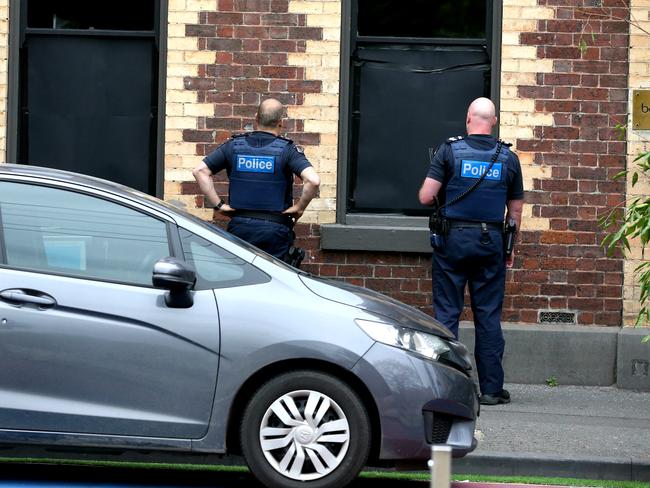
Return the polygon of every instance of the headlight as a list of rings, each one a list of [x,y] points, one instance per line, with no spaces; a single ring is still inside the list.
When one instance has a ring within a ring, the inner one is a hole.
[[[450,351],[448,343],[442,339],[434,335],[417,331],[396,325],[387,323],[377,322],[360,319],[355,319],[356,324],[369,336],[374,340],[388,345],[405,349],[430,359],[436,360],[442,355]]]

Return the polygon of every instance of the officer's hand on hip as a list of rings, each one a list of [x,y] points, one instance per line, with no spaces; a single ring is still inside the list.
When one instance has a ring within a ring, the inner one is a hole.
[[[290,216],[296,221],[304,214],[304,209],[303,209],[298,205],[293,205],[284,211],[283,214],[286,214]]]
[[[213,214],[213,218],[215,218],[219,215],[230,217],[234,214],[235,210],[227,204],[224,203],[219,209],[215,208],[214,207]]]
[[[513,249],[513,252],[508,256],[506,256],[505,263],[506,268],[512,268],[514,264],[514,257],[515,253]]]

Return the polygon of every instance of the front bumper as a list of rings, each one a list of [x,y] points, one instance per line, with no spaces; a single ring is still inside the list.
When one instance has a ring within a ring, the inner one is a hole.
[[[470,377],[455,369],[438,362],[422,359],[403,350],[376,342],[352,370],[367,386],[376,402],[381,430],[381,443],[379,456],[380,460],[413,460],[430,458],[432,443],[451,445],[454,457],[464,456],[476,447],[474,432],[479,405],[475,386]]]

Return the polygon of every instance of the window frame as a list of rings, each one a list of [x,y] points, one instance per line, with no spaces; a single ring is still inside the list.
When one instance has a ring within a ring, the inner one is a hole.
[[[5,162],[18,164],[18,159],[20,139],[19,129],[20,125],[20,80],[22,59],[20,53],[20,49],[27,27],[26,0],[9,0],[9,31],[7,72],[6,143]],[[168,8],[169,0],[156,0],[154,26],[153,33],[158,53],[156,61],[158,79],[156,112],[155,116],[157,120],[155,152],[155,163],[152,169],[153,174],[149,175],[153,182],[153,196],[164,199],[165,169],[165,142],[167,66]],[[130,34],[134,31],[126,31]],[[107,33],[111,31],[101,31]]]
[[[321,249],[333,250],[393,251],[422,253],[431,251],[427,217],[416,217],[403,215],[372,213],[347,213],[347,205],[350,164],[350,155],[353,144],[351,137],[351,99],[354,90],[350,62],[354,38],[351,30],[356,7],[356,0],[342,0],[342,12],[340,62],[338,147],[336,224],[321,224]],[[489,52],[492,60],[490,82],[491,97],[499,114],[502,23],[503,2],[499,0],[488,0],[487,8],[492,10],[492,22],[488,26],[486,34]],[[364,41],[368,40],[383,41],[394,39],[416,43],[432,42],[432,39],[410,38],[364,37]],[[436,43],[477,44],[475,39],[435,39]]]
[[[177,250],[181,248],[178,235],[174,236],[176,223],[172,218],[165,214],[144,206],[139,205],[132,201],[113,194],[108,194],[100,190],[76,185],[70,185],[63,182],[54,182],[36,178],[16,177],[9,175],[3,175],[0,182],[4,182],[36,186],[71,192],[103,200],[110,203],[124,207],[159,221],[164,224],[167,241],[169,256],[177,258]],[[96,277],[86,277],[70,273],[52,271],[47,269],[34,269],[14,266],[7,264],[5,236],[2,225],[2,213],[0,210],[0,268],[16,271],[62,277],[87,281],[116,284],[144,288],[155,289],[153,283],[149,285],[124,281],[113,280]]]

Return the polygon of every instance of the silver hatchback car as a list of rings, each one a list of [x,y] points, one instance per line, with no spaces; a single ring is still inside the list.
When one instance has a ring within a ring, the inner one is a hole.
[[[408,461],[428,458],[432,443],[449,444],[458,457],[473,450],[478,402],[467,349],[429,316],[386,296],[341,282],[325,280],[290,267],[217,228],[162,201],[123,186],[81,175],[31,166],[1,164],[0,169],[0,444],[93,449],[243,454],[254,475],[269,487],[341,487],[351,481],[366,463]]]

